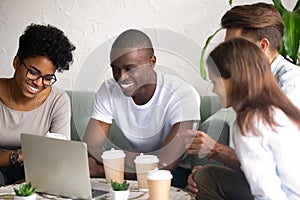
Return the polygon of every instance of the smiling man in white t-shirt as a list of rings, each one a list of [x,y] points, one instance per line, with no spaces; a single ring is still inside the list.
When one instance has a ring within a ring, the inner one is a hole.
[[[200,115],[199,111],[200,103],[200,99],[198,93],[189,84],[177,77],[160,73],[154,70],[156,59],[151,41],[147,35],[140,31],[136,30],[128,30],[119,35],[113,44],[110,56],[113,78],[105,81],[97,92],[93,112],[84,137],[84,140],[88,145],[90,157],[89,160],[91,177],[100,177],[104,176],[103,166],[100,160],[101,148],[108,136],[112,121],[114,120],[129,144],[130,150],[126,152],[126,166],[130,169],[134,170],[133,163],[133,159],[140,153],[148,153],[158,155],[160,161],[159,166],[162,168],[174,171],[180,162],[186,150],[182,139],[176,136],[180,131],[192,128],[194,122],[200,121]],[[129,176],[130,172],[134,174],[134,171],[126,171],[125,178],[134,178]]]

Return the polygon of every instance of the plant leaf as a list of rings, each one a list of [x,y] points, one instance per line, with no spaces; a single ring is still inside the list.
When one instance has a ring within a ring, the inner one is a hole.
[[[283,6],[281,2],[281,0],[272,0],[275,7],[281,14],[282,10],[286,10]]]
[[[128,184],[126,180],[125,179],[122,183],[116,182],[111,181],[111,185],[114,191],[124,191],[128,190],[129,186],[129,182]]]
[[[16,195],[19,196],[29,196],[35,192],[35,188],[33,188],[30,182],[28,183],[22,183],[19,187],[19,189],[15,188],[13,188]]]
[[[300,21],[300,1],[297,1],[297,3],[294,8],[292,12],[287,10],[283,5],[282,6],[281,0],[273,0],[274,5],[275,7],[280,13],[284,23],[284,31],[283,40],[280,52],[285,58],[289,60],[295,64],[297,64],[297,55],[299,51],[300,37],[300,31],[299,27]]]
[[[293,7],[293,11],[295,11],[300,10],[300,1],[298,0],[294,8]]]
[[[206,80],[206,71],[204,63],[204,58],[205,52],[208,46],[208,45],[215,35],[221,30],[222,30],[222,27],[220,27],[220,28],[216,30],[213,34],[208,37],[203,48],[201,52],[200,65],[200,74],[203,79]]]

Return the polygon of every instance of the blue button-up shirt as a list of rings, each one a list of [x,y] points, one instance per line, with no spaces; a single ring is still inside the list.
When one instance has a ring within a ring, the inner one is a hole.
[[[295,65],[292,63],[286,60],[282,55],[278,55],[276,59],[272,62],[271,67],[271,69],[273,73],[281,87],[284,92],[293,103],[300,109],[300,66]]]

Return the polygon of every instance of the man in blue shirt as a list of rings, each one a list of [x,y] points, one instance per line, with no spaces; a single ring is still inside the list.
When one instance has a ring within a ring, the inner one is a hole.
[[[222,27],[226,29],[226,34],[225,41],[235,37],[243,37],[257,44],[264,52],[268,58],[271,64],[271,69],[282,89],[292,102],[300,109],[300,68],[284,59],[279,53],[283,35],[284,26],[280,14],[273,5],[264,3],[256,3],[256,4],[236,6],[226,12],[221,21]],[[228,167],[212,166],[196,166],[189,177],[187,189],[196,195],[201,199],[203,195],[207,200],[209,195],[213,199],[253,199],[248,183],[244,176],[240,171],[240,163],[233,148],[216,142],[207,134],[196,130],[192,136],[197,136],[198,140],[198,145],[191,145],[195,148],[190,148],[188,152],[197,155],[209,148],[210,152],[205,156],[219,161]],[[215,144],[212,149],[210,144]],[[196,178],[194,179],[196,173]]]

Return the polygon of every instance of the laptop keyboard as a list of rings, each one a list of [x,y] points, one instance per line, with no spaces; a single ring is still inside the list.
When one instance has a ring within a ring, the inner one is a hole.
[[[93,198],[104,195],[105,194],[110,193],[107,191],[96,189],[92,189],[92,196]]]

